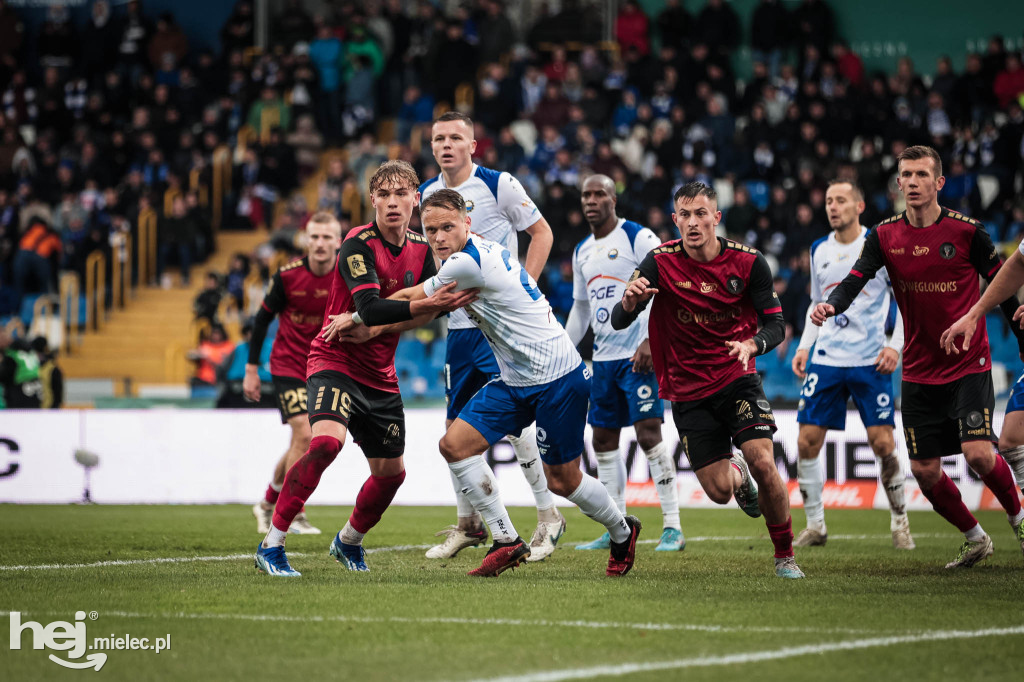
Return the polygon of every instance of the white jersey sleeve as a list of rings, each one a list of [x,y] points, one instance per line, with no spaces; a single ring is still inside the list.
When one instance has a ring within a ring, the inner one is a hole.
[[[589,300],[589,296],[587,288],[587,284],[582,271],[579,260],[580,247],[588,240],[584,240],[573,252],[572,261],[573,287],[573,297],[574,301],[585,301]]]
[[[525,230],[542,218],[541,213],[519,181],[513,176],[506,172],[502,172],[498,181],[497,202],[500,213],[505,216],[515,231],[519,232]]]
[[[457,281],[456,291],[481,287],[484,283],[484,278],[479,264],[470,256],[462,252],[458,252],[449,257],[442,265],[438,273],[424,283],[424,293],[429,297],[440,288],[453,281]]]

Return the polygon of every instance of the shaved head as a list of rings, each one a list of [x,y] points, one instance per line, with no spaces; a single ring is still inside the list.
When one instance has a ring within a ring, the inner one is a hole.
[[[611,196],[615,198],[615,183],[609,176],[601,174],[595,174],[587,177],[582,186],[584,191],[589,187],[596,189],[601,188]]]
[[[596,174],[587,177],[582,185],[581,200],[584,217],[590,226],[593,233],[598,237],[602,237],[613,229],[617,220],[615,209],[617,201],[615,183],[610,177],[600,174]]]

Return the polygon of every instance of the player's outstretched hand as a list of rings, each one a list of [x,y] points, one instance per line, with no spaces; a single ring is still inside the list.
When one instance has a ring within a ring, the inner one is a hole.
[[[463,291],[454,291],[457,286],[457,281],[453,281],[438,289],[427,300],[432,302],[430,308],[436,312],[450,312],[463,307],[477,300],[479,293],[479,289],[467,289]]]
[[[962,346],[964,351],[968,350],[972,339],[976,329],[978,320],[969,313],[960,318],[951,326],[944,331],[940,337],[939,344],[945,351],[947,355],[951,354],[959,355],[960,351],[955,344],[956,338],[962,336],[964,338]]]
[[[827,318],[835,315],[835,309],[833,306],[826,303],[818,303],[815,307],[811,315],[811,321],[817,326],[822,326]]]
[[[629,283],[623,294],[622,303],[622,308],[627,312],[632,312],[637,305],[649,299],[658,292],[658,289],[650,286],[650,281],[643,277],[639,277]]]
[[[245,370],[243,381],[243,395],[246,400],[250,402],[258,402],[261,396],[260,394],[261,382],[258,373],[258,368],[254,365],[247,364]]]
[[[739,361],[745,370],[748,369],[749,360],[757,353],[757,347],[754,339],[750,339],[742,342],[732,341],[724,342],[729,349],[729,356],[734,357]]]
[[[639,346],[632,358],[633,368],[633,373],[648,373],[653,371],[653,359],[650,347],[649,339],[645,339]]]
[[[892,374],[896,369],[899,359],[899,354],[895,349],[888,347],[883,347],[879,353],[874,364],[877,370],[880,374],[887,375]]]
[[[368,327],[365,325],[358,325],[347,331],[340,333],[336,339],[340,342],[359,344],[363,343],[379,335],[383,327]]]
[[[804,379],[806,375],[806,368],[809,352],[807,349],[798,349],[792,361],[792,372],[800,379]]]
[[[345,312],[340,314],[328,316],[329,322],[324,327],[321,332],[321,337],[328,343],[337,338],[343,333],[351,330],[357,326],[352,320],[352,313]]]

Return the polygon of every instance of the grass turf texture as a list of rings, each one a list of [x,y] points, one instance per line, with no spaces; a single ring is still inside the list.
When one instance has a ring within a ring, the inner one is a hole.
[[[31,632],[23,633],[21,651],[10,651],[8,611],[22,611],[22,621],[73,621],[75,610],[97,611],[97,621],[86,620],[89,638],[107,636],[172,637],[170,651],[111,651],[100,674],[107,680],[235,680],[240,679],[465,680],[568,671],[589,679],[613,666],[665,662],[665,670],[632,669],[618,679],[757,680],[969,679],[1018,680],[1024,632],[1020,598],[1024,591],[1024,560],[1002,514],[984,512],[978,517],[996,542],[995,556],[970,570],[946,571],[963,537],[932,512],[910,515],[918,548],[910,553],[892,550],[884,511],[829,511],[829,545],[797,551],[806,581],[776,579],[765,526],[735,510],[682,510],[688,545],[683,553],[653,552],[661,527],[658,509],[633,510],[644,522],[635,570],[622,580],[603,577],[607,553],[574,551],[572,546],[600,535],[600,526],[567,508],[568,529],[553,557],[490,580],[464,575],[480,563],[484,548],[466,549],[452,560],[427,560],[422,547],[368,553],[369,573],[350,573],[328,556],[327,547],[351,509],[310,507],[310,518],[325,534],[288,537],[290,563],[304,575],[297,579],[270,578],[255,571],[251,556],[259,540],[250,511],[244,506],[45,507],[0,505],[4,540],[0,547],[0,660],[4,680],[88,678],[93,672],[66,670],[47,660],[48,651],[31,649]],[[429,544],[433,532],[453,521],[451,508],[392,508],[365,542],[367,549]],[[4,566],[224,556],[245,555],[235,559],[5,571]],[[954,634],[935,640],[866,647],[866,639],[1015,627],[1014,633],[967,638]],[[536,522],[533,509],[518,508],[511,511],[519,532],[528,538]],[[743,656],[802,647],[776,660],[748,661]]]

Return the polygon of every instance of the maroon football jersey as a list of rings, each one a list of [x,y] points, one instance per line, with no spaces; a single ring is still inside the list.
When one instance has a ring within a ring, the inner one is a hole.
[[[287,263],[272,278],[262,305],[269,312],[279,316],[279,328],[273,344],[270,360],[271,375],[305,379],[307,358],[312,340],[322,328],[333,272],[318,277],[309,268],[307,257]]]
[[[743,375],[757,372],[753,357],[745,370],[735,357],[730,357],[725,341],[745,341],[758,333],[758,318],[781,314],[781,307],[774,291],[770,269],[762,255],[754,249],[730,240],[719,240],[722,245],[720,255],[708,262],[700,262],[689,257],[678,239],[651,251],[636,271],[660,291],[654,296],[648,325],[651,349],[661,397],[674,401],[691,401],[709,396]]]
[[[332,277],[324,323],[328,323],[328,316],[356,310],[352,294],[367,288],[378,290],[380,298],[386,298],[400,290],[421,282],[435,273],[433,257],[426,238],[408,230],[405,242],[400,249],[385,242],[377,226],[372,223],[351,230],[346,236]],[[307,377],[324,370],[338,371],[369,387],[395,393],[399,391],[394,359],[400,333],[380,334],[362,345],[335,341],[326,343],[319,334],[312,341],[307,367]]]
[[[990,280],[1000,268],[1001,261],[988,234],[978,221],[943,208],[936,224],[920,228],[913,227],[902,213],[879,224],[868,234],[860,257],[848,276],[829,297],[828,302],[836,308],[837,314],[846,309],[854,297],[879,268],[885,267],[892,284],[894,295],[903,317],[905,334],[903,377],[905,381],[924,384],[945,384],[969,374],[991,370],[990,350],[984,318],[980,319],[969,349],[948,356],[939,344],[941,334],[972,307],[980,298],[979,274]]]

